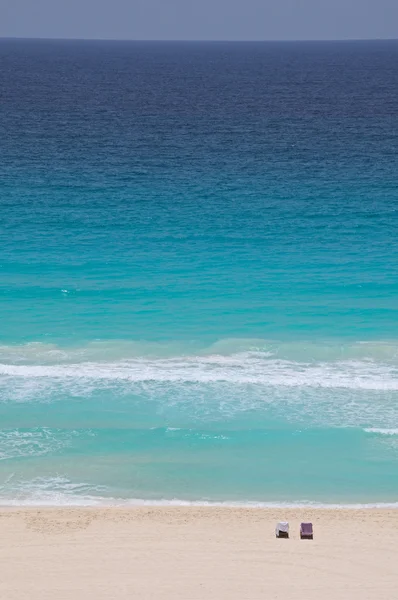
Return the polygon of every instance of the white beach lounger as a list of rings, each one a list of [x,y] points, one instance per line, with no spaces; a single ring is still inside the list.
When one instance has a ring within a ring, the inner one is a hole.
[[[289,523],[287,522],[278,522],[276,528],[276,537],[279,538],[289,538]]]

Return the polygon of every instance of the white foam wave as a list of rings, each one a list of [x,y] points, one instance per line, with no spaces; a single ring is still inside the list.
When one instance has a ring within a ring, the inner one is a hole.
[[[255,352],[248,352],[226,357],[217,355],[204,357],[199,356],[163,359],[134,359],[116,362],[66,364],[56,365],[20,365],[0,364],[0,377],[14,378],[19,386],[26,380],[43,380],[85,382],[94,386],[99,383],[110,384],[117,382],[129,384],[157,382],[164,383],[194,383],[211,384],[224,382],[235,385],[255,385],[276,387],[337,388],[367,390],[398,391],[398,370],[390,365],[368,361],[349,361],[310,363],[271,359]]]
[[[365,428],[364,431],[368,433],[372,433],[377,434],[391,436],[398,435],[398,428]]]

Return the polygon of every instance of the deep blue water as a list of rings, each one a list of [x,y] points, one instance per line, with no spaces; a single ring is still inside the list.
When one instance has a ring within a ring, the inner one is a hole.
[[[114,499],[361,503],[398,502],[398,42],[250,43],[157,43],[0,40],[0,501],[67,503]]]

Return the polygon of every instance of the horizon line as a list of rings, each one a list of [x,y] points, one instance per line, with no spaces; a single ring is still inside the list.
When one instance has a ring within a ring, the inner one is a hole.
[[[77,41],[92,42],[121,42],[144,43],[241,43],[245,44],[256,43],[321,43],[339,42],[341,43],[348,42],[398,42],[398,38],[383,38],[379,37],[371,38],[326,38],[322,39],[312,38],[292,38],[286,39],[282,38],[268,39],[203,39],[163,38],[149,38],[145,39],[137,38],[124,38],[68,37],[45,37],[39,36],[35,37],[25,36],[4,36],[0,35],[0,41]]]

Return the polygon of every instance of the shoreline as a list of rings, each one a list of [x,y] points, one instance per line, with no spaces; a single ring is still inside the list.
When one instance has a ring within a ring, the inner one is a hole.
[[[99,517],[124,514],[132,520],[138,515],[165,515],[172,516],[185,514],[189,517],[205,516],[211,517],[215,516],[242,515],[250,519],[269,520],[269,519],[286,520],[289,516],[292,520],[303,518],[304,520],[310,518],[315,522],[333,515],[345,520],[354,519],[360,516],[371,516],[380,515],[384,518],[387,513],[391,513],[392,518],[397,520],[398,528],[398,506],[390,507],[385,506],[375,507],[340,507],[288,506],[284,507],[280,506],[271,507],[218,505],[191,505],[187,506],[175,505],[137,505],[126,506],[118,505],[84,506],[71,505],[65,506],[41,505],[22,506],[18,505],[8,505],[0,506],[0,520],[4,513],[20,514],[29,513],[62,515],[82,513],[95,514]]]
[[[47,508],[52,510],[87,509],[119,509],[123,510],[154,508],[165,509],[169,508],[192,509],[198,508],[211,509],[262,510],[268,511],[275,510],[297,510],[334,511],[345,510],[349,511],[368,510],[398,510],[398,500],[394,502],[373,502],[331,503],[313,502],[309,501],[289,502],[228,501],[208,501],[202,500],[192,501],[176,499],[170,500],[165,499],[159,500],[133,499],[119,500],[92,497],[86,500],[74,498],[72,502],[56,503],[52,501],[28,501],[0,500],[0,512],[5,509],[43,509]]]
[[[59,600],[127,600],[135,597],[144,600],[215,600],[225,598],[232,600],[286,599],[291,600],[318,600],[320,593],[325,600],[390,600],[395,597],[398,586],[396,555],[398,548],[398,509],[377,509],[251,508],[154,506],[138,507],[16,507],[0,508],[0,559],[3,567],[0,582],[0,597],[9,600],[55,598]],[[290,522],[290,540],[275,539],[275,525],[280,519]],[[299,539],[299,526],[302,521],[312,521],[314,526],[314,541]]]

